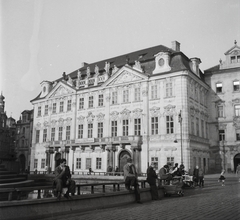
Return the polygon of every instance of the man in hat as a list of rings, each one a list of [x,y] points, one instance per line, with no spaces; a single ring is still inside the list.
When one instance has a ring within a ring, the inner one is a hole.
[[[139,185],[137,179],[137,173],[135,165],[132,163],[132,159],[131,158],[127,158],[127,163],[123,168],[125,184],[126,189],[131,190],[132,185],[134,187],[134,191],[135,197],[137,203],[141,203],[140,198],[140,194]]]

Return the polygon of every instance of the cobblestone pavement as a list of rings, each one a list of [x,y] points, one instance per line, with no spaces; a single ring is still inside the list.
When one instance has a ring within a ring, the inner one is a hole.
[[[170,196],[172,197],[165,197],[161,200],[144,202],[143,204],[135,204],[135,203],[113,208],[96,210],[80,213],[73,213],[71,214],[45,218],[45,220],[51,220],[55,219],[62,220],[100,220],[104,219],[113,220],[149,220],[147,219],[154,220],[186,220],[190,219],[199,220],[236,220],[240,219],[240,182],[237,182],[237,178],[232,180],[228,179],[225,186],[223,186],[215,179],[205,184],[205,188],[191,188],[185,189],[185,193],[184,197]]]

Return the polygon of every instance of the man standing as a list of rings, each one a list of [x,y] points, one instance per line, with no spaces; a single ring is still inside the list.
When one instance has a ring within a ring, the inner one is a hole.
[[[156,184],[157,177],[158,178],[156,173],[154,169],[154,163],[150,163],[152,164],[148,167],[147,172],[147,182],[149,183],[150,187],[151,194],[152,200],[158,200],[158,192]]]
[[[71,176],[69,166],[66,165],[66,159],[62,159],[60,160],[60,164],[57,168],[56,166],[55,173],[54,184],[57,196],[57,200],[60,200],[63,187],[67,187],[67,191],[64,195],[64,197],[68,199],[70,198],[69,194],[70,192],[73,196],[75,192],[75,181],[71,179]]]
[[[137,179],[137,174],[136,169],[133,163],[131,158],[127,158],[127,163],[123,168],[125,184],[126,189],[131,190],[132,185],[134,187],[134,191],[135,197],[137,203],[141,203],[140,198],[140,194],[139,185]]]
[[[194,186],[197,186],[199,181],[199,169],[198,165],[197,165],[193,172],[193,174]]]

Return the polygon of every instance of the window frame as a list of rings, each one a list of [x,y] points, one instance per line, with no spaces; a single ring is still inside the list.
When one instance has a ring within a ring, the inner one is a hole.
[[[157,116],[153,117],[151,117],[151,135],[158,135],[158,125],[159,121]]]
[[[84,125],[83,124],[79,124],[78,127],[78,139],[82,139],[83,137],[83,131]]]
[[[93,108],[94,102],[94,97],[93,96],[89,96],[88,102],[88,106],[89,108]]]
[[[122,122],[122,133],[123,131],[122,135],[124,136],[128,136],[129,134],[129,119],[123,119]]]
[[[111,133],[112,137],[117,137],[117,127],[118,125],[117,120],[113,120],[112,122],[111,120]]]
[[[174,120],[173,115],[166,115],[166,119],[165,117],[166,121],[166,134],[173,134],[174,132]]]
[[[141,135],[141,118],[135,118],[134,121],[134,135],[138,136]]]

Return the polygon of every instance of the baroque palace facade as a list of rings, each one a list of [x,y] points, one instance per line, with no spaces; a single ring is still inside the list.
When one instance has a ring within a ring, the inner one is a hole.
[[[209,131],[211,135],[210,142],[210,163],[213,171],[224,169],[227,171],[235,171],[237,164],[240,164],[240,48],[235,40],[234,46],[225,53],[225,61],[220,60],[218,65],[204,71],[205,79],[206,83],[211,87],[208,98],[209,120]]]
[[[33,132],[30,170],[44,171],[46,164],[53,170],[59,163],[59,158],[66,158],[72,171],[87,171],[90,166],[94,172],[105,172],[109,166],[114,168],[118,166],[121,172],[128,156],[132,158],[139,172],[145,173],[149,163],[154,162],[157,171],[167,162],[179,163],[183,162],[187,170],[192,170],[195,165],[201,166],[208,173],[210,157],[208,130],[208,121],[207,98],[210,88],[204,81],[203,74],[199,68],[200,58],[189,58],[180,51],[180,43],[173,41],[171,48],[160,45],[90,64],[83,63],[81,68],[69,74],[64,73],[62,77],[54,82],[45,81],[41,83],[42,92],[32,102],[34,109]]]

